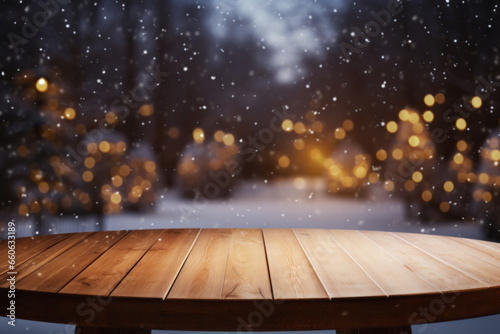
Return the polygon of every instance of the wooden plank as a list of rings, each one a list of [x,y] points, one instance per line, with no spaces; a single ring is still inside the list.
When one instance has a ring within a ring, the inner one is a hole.
[[[109,232],[104,232],[96,233],[79,243],[21,280],[16,285],[17,289],[48,292],[57,292],[86,267],[128,233],[127,231],[113,231]]]
[[[496,286],[500,285],[500,268],[493,265],[469,253],[470,250],[465,248],[459,244],[453,245],[447,244],[445,240],[440,236],[426,235],[424,236],[416,234],[406,233],[393,233],[393,234],[417,247],[427,253],[467,275],[479,281],[488,286]]]
[[[73,235],[74,234],[61,234],[57,235],[48,235],[32,237],[16,238],[16,267],[18,267],[24,262],[28,260],[32,257],[56,244],[61,241]],[[9,269],[9,265],[7,261],[0,261],[0,273],[4,274]],[[8,245],[7,240],[4,240],[0,246],[0,254],[7,254],[8,249]]]
[[[207,229],[201,231],[200,235],[189,255],[174,284],[171,290],[167,296],[167,299],[221,299],[222,295],[222,291],[231,237],[231,230],[227,229]]]
[[[455,291],[465,289],[471,289],[484,286],[482,283],[468,276],[414,247],[406,242],[395,236],[385,232],[360,231],[361,234],[393,257],[399,262],[410,269],[417,275],[441,292]]]
[[[484,246],[495,250],[499,252],[500,252],[500,242],[484,241],[472,239],[465,239],[468,240],[474,243],[480,243],[484,245]],[[459,239],[463,239],[465,238],[461,238]]]
[[[361,268],[339,245],[326,230],[306,229],[296,229],[295,232],[319,277],[323,283],[331,298],[343,298],[373,296],[386,296],[386,294]]]
[[[64,293],[86,295],[108,296],[113,290],[142,257],[153,244],[157,241],[162,230],[134,230],[121,239],[107,251],[94,261],[63,288],[59,293]]]
[[[81,233],[73,234],[67,238],[57,243],[51,247],[32,257],[28,260],[19,265],[16,269],[18,273],[15,280],[20,280],[39,268],[66,251],[81,241],[93,234],[91,231],[86,233]],[[5,280],[9,275],[5,274],[0,276],[0,283],[1,281],[0,287],[6,287],[9,283]]]
[[[112,293],[111,296],[157,298],[161,299],[165,298],[194,244],[200,232],[200,229],[174,229],[163,231],[156,242],[130,272],[121,282]]]
[[[500,250],[495,250],[497,249],[491,247],[492,242],[488,242],[455,237],[448,237],[448,239],[465,246],[468,251],[476,256],[481,258],[486,261],[496,266],[500,266]]]
[[[433,293],[438,293],[439,291],[414,273],[413,271],[396,260],[380,248],[376,246],[357,231],[337,230],[327,231],[338,243],[356,262],[389,296],[414,294]]]
[[[272,295],[264,245],[261,229],[232,229],[231,239],[222,294],[222,299],[272,299]]]
[[[292,299],[330,299],[323,285],[303,250],[292,229],[264,229],[263,232],[269,270],[272,286],[273,296],[275,300]]]

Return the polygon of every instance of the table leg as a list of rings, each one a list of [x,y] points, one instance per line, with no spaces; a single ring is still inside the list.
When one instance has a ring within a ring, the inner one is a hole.
[[[339,334],[411,334],[411,326],[403,326],[401,327],[382,328],[366,329],[342,330],[337,330],[336,333]]]
[[[151,329],[137,328],[107,328],[93,327],[77,326],[75,330],[75,334],[151,334]]]

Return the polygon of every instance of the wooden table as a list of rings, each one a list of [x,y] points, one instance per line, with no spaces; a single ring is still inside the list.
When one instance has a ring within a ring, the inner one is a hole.
[[[341,333],[410,333],[412,324],[446,321],[500,313],[500,244],[460,238],[413,234],[363,231],[299,229],[167,229],[156,230],[115,231],[41,236],[17,239],[16,290],[16,317],[32,320],[76,324],[78,333],[118,333],[147,332],[151,329],[233,331],[264,331],[336,329]],[[0,298],[4,306],[9,304],[6,260],[1,262]],[[0,247],[2,254],[7,254],[7,242],[2,240]],[[129,328],[123,330],[109,328]]]

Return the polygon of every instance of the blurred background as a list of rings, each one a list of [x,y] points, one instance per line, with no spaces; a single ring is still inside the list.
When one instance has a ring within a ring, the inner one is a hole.
[[[15,221],[19,236],[94,230],[183,227],[294,227],[366,229],[438,234],[496,240],[500,237],[500,65],[499,4],[494,1],[373,1],[163,0],[139,1],[45,1],[1,1],[0,89],[5,98],[0,100],[0,232],[5,239],[7,221]],[[491,334],[500,323],[499,317],[425,327],[426,331],[465,333],[468,324]],[[28,322],[18,333],[64,333],[64,327],[46,327]]]

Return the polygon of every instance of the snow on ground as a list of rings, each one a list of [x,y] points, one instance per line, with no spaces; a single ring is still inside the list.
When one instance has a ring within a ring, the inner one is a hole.
[[[360,199],[327,195],[320,179],[308,179],[304,188],[298,189],[294,186],[293,179],[284,179],[268,183],[263,180],[242,182],[231,198],[207,202],[182,199],[175,190],[165,192],[159,200],[153,213],[129,213],[105,217],[104,230],[163,228],[188,228],[192,227],[213,228],[239,227],[258,228],[327,228],[372,230],[425,233],[482,239],[484,237],[480,226],[471,222],[453,221],[446,221],[429,224],[405,218],[403,201],[389,197],[381,188],[374,187],[368,197]],[[467,333],[478,330],[482,333],[496,333],[500,323],[500,315],[482,318],[438,324],[414,326],[413,333]],[[73,333],[74,327],[56,324],[45,324],[18,319],[18,326],[14,329],[7,325],[7,318],[1,318],[0,323],[0,333],[49,333],[54,334]],[[75,218],[59,218],[49,223],[44,229],[49,233],[62,233],[93,230],[96,222],[90,218],[79,217],[80,224],[75,224]],[[18,222],[19,235],[33,235],[36,228],[31,219]],[[167,331],[153,331],[153,333],[174,333]]]
[[[303,189],[294,188],[293,179],[282,179],[268,184],[263,180],[242,182],[231,198],[208,201],[181,198],[176,190],[167,191],[159,197],[155,210],[147,213],[127,213],[105,217],[104,230],[163,228],[187,228],[191,227],[212,228],[246,227],[251,228],[327,228],[372,230],[436,234],[465,237],[480,239],[484,237],[481,228],[472,222],[446,221],[431,223],[422,223],[415,219],[406,219],[403,201],[391,197],[380,187],[374,187],[367,198],[357,198],[330,195],[326,193],[321,179],[309,179]],[[45,233],[62,233],[88,231],[95,229],[95,219],[86,217],[77,217],[77,224],[74,217],[53,219],[44,226]],[[32,219],[24,219],[17,222],[18,236],[33,235],[37,228]]]

